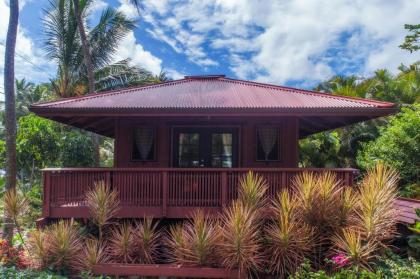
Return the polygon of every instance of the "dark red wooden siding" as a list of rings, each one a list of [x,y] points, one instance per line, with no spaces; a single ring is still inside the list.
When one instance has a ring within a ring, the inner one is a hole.
[[[115,133],[115,167],[171,167],[172,159],[172,131],[173,127],[185,126],[198,127],[233,127],[238,128],[239,134],[239,163],[238,167],[298,167],[298,138],[299,126],[298,119],[294,117],[277,118],[276,120],[261,117],[259,118],[213,118],[205,120],[201,119],[195,121],[189,118],[118,118]],[[134,127],[143,125],[154,126],[157,132],[156,161],[140,162],[131,160],[133,133]],[[281,160],[273,162],[262,162],[256,160],[256,128],[262,125],[269,125],[279,128],[280,154]]]

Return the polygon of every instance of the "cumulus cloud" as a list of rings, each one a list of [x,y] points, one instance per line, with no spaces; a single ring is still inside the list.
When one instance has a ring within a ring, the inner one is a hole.
[[[228,53],[228,61],[223,61],[238,77],[278,83],[297,81],[307,84],[325,79],[335,74],[368,74],[379,68],[387,68],[394,71],[400,63],[411,63],[420,58],[401,50],[397,47],[403,40],[405,33],[402,26],[406,23],[417,23],[420,12],[420,0],[407,1],[403,0],[334,0],[255,1],[249,0],[219,0],[159,1],[145,0],[141,17],[153,27],[148,32],[169,45],[177,52],[186,54],[191,62],[201,66],[216,66],[220,60],[214,58],[221,51]]]
[[[141,44],[136,43],[136,39],[134,34],[131,30],[126,37],[122,40],[114,56],[114,61],[120,61],[129,58],[131,63],[137,66],[142,67],[150,71],[155,74],[158,74],[161,70],[162,66],[161,68],[162,60],[155,56],[150,52],[145,50]]]

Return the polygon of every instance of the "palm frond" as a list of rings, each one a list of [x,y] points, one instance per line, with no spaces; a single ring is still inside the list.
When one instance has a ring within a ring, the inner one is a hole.
[[[92,63],[95,70],[97,70],[107,65],[111,62],[112,56],[115,52],[120,42],[127,34],[131,30],[135,29],[135,21],[127,18],[123,13],[112,8],[108,7],[102,14],[97,25],[89,32],[88,37],[91,48]]]

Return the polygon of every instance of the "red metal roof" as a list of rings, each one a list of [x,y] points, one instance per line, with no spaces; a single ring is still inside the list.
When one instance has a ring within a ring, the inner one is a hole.
[[[49,102],[36,104],[31,107],[34,112],[49,111],[94,111],[98,110],[105,111],[119,111],[166,110],[198,110],[202,109],[243,110],[297,111],[304,110],[330,111],[351,110],[362,110],[380,108],[394,108],[394,103],[383,102],[365,99],[346,97],[293,88],[227,78],[222,75],[214,75],[210,76],[190,76],[183,79],[154,85],[124,89]]]

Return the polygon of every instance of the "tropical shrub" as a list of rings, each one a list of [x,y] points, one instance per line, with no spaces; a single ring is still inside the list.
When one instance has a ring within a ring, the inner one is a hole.
[[[170,237],[168,240],[168,246],[171,248],[167,250],[171,256],[172,260],[178,263],[187,265],[210,266],[217,264],[217,255],[216,250],[219,239],[219,234],[217,225],[214,220],[211,219],[206,216],[203,211],[198,210],[192,215],[192,219],[181,225],[178,225],[170,229]]]
[[[159,255],[158,251],[161,238],[161,233],[158,229],[158,222],[153,222],[153,218],[144,218],[143,222],[137,222],[133,228],[133,233],[134,243],[136,251],[137,262],[149,264],[154,263],[157,259]]]
[[[61,221],[54,224],[47,228],[46,233],[48,236],[49,243],[48,246],[50,261],[50,266],[55,270],[61,272],[67,272],[73,269],[77,264],[77,260],[80,255],[82,250],[82,246],[83,242],[75,225],[72,221]]]
[[[252,210],[257,210],[263,207],[266,202],[265,198],[265,194],[268,188],[268,185],[265,179],[261,176],[250,171],[246,175],[242,176],[239,181],[238,194],[238,198],[242,203],[245,207],[249,207]]]
[[[245,205],[239,200],[232,202],[232,206],[226,207],[221,218],[220,235],[220,243],[218,248],[221,258],[221,265],[229,269],[238,269],[242,275],[255,271],[260,271],[263,263],[263,257],[261,251],[262,248],[261,243],[260,228],[255,225],[258,224],[258,216],[255,211]]]
[[[89,207],[90,219],[98,226],[99,232],[99,239],[102,240],[102,232],[105,225],[109,224],[110,221],[115,215],[119,209],[119,202],[118,193],[116,189],[111,189],[104,181],[100,181],[95,183],[94,187],[87,192],[85,198],[88,209]]]
[[[416,221],[414,225],[408,227],[413,232],[408,238],[409,251],[415,258],[420,259],[420,221]],[[416,209],[416,214],[420,219],[420,209]]]
[[[415,104],[410,107],[402,108],[401,112],[391,118],[389,124],[385,127],[381,128],[380,136],[375,140],[364,145],[362,149],[357,155],[358,164],[364,169],[371,167],[379,160],[381,160],[398,171],[401,177],[402,184],[414,184],[419,185],[420,169],[418,166],[418,155],[420,152],[420,141],[418,132],[420,129],[420,104]]]
[[[289,279],[363,279],[409,279],[420,278],[420,263],[412,259],[403,259],[394,255],[383,259],[379,259],[375,264],[372,271],[362,269],[356,266],[337,269],[332,272],[328,272],[324,270],[313,271],[309,261],[307,261],[301,265],[298,271],[289,277]]]
[[[127,223],[122,223],[124,224],[115,225],[111,230],[109,238],[109,250],[111,254],[112,260],[121,263],[133,263],[135,260],[135,248],[134,241],[133,228],[131,224]]]
[[[266,226],[265,231],[265,236],[267,240],[266,247],[267,259],[266,259],[268,267],[271,273],[280,275],[282,277],[288,274],[294,273],[298,267],[302,264],[304,260],[310,253],[313,241],[313,232],[310,227],[303,222],[302,217],[297,206],[296,199],[290,196],[287,191],[282,191],[273,202],[271,209],[273,217]]]
[[[50,263],[50,242],[48,233],[44,230],[36,229],[29,233],[28,241],[28,248],[31,261],[31,266],[35,268],[39,268],[40,269],[48,267]]]
[[[379,162],[365,174],[360,184],[358,194],[358,207],[356,211],[356,216],[353,218],[354,226],[362,235],[364,239],[382,244],[384,240],[389,239],[394,236],[396,221],[396,211],[394,207],[394,203],[397,196],[398,173],[381,162]]]
[[[14,266],[18,268],[24,268],[28,266],[28,261],[23,249],[21,247],[17,248],[10,244],[7,240],[3,239],[0,239],[0,267],[1,265],[8,266]]]
[[[30,269],[19,270],[14,267],[10,267],[2,266],[0,264],[0,273],[2,276],[2,278],[13,278],[18,279],[22,278],[22,279],[26,278],[37,279],[67,279],[67,277],[55,274],[49,271],[41,271]]]
[[[102,241],[90,238],[92,239],[86,239],[83,244],[82,252],[81,257],[76,257],[75,269],[82,271],[86,271],[91,272],[94,265],[103,263],[107,263],[110,259],[109,253],[108,253],[106,245],[107,244]]]
[[[369,269],[369,264],[374,257],[374,252],[376,248],[376,243],[371,240],[366,240],[362,238],[361,233],[350,228],[342,229],[342,232],[332,236],[332,243],[335,247],[333,249],[337,251],[337,255],[332,258],[337,265],[341,267],[348,265],[357,266]]]

